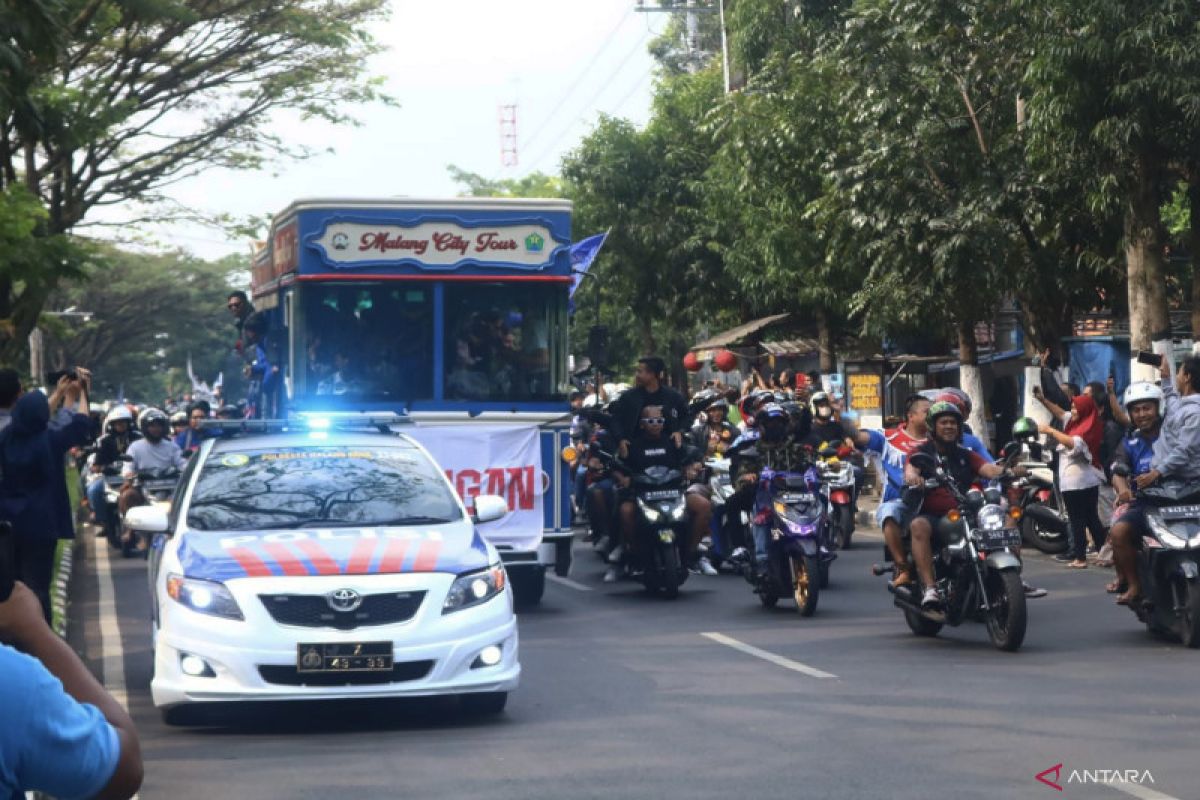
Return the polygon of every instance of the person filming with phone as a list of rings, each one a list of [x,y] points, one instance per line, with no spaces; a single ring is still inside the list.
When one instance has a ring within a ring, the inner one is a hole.
[[[20,800],[29,791],[44,792],[59,798],[95,798],[119,800],[135,796],[143,780],[143,767],[138,736],[129,714],[90,673],[69,645],[54,633],[47,624],[35,593],[14,578],[13,535],[6,524],[0,534],[0,676],[0,787],[0,800]]]

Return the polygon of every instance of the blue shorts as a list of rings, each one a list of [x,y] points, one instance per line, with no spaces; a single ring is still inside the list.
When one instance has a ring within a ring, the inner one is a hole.
[[[910,517],[911,513],[910,509],[904,504],[902,500],[896,499],[897,500],[886,501],[880,504],[876,511],[875,517],[877,526],[882,528],[887,519],[893,519],[903,528]]]
[[[1140,540],[1142,536],[1149,532],[1149,526],[1146,518],[1144,506],[1135,501],[1127,505],[1119,518],[1113,520],[1111,524],[1125,523],[1131,526],[1135,534],[1136,539]]]

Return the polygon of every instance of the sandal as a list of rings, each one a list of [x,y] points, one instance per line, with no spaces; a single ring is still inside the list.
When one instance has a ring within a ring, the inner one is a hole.
[[[1113,581],[1106,585],[1105,589],[1108,594],[1122,594],[1128,590],[1128,584],[1125,582],[1118,579]]]
[[[1069,563],[1067,565],[1068,568],[1077,569],[1087,569],[1089,564],[1084,560],[1077,560]]]
[[[1116,604],[1123,606],[1136,607],[1142,603],[1142,598],[1140,594],[1131,597],[1123,594],[1116,599]]]

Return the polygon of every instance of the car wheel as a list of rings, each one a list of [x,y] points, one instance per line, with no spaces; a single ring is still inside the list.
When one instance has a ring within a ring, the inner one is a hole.
[[[530,568],[514,569],[509,574],[512,581],[515,605],[519,608],[528,608],[538,605],[543,597],[545,586],[545,569],[540,566]]]
[[[505,709],[508,697],[508,692],[488,692],[465,694],[460,696],[460,707],[465,713],[473,715],[494,715],[502,713]]]

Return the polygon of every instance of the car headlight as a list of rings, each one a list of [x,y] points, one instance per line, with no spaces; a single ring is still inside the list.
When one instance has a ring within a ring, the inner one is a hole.
[[[648,504],[638,498],[638,505],[650,523],[657,523],[660,517],[660,513]]]
[[[228,589],[223,583],[184,577],[176,574],[168,574],[166,582],[167,593],[175,601],[197,612],[233,620],[244,620],[243,615],[236,601]]]
[[[483,570],[462,575],[456,578],[449,590],[443,605],[443,614],[450,613],[484,603],[502,592],[506,584],[506,573],[501,563],[496,563]]]
[[[1151,530],[1155,535],[1164,545],[1174,548],[1183,548],[1187,546],[1187,542],[1175,533],[1164,523],[1159,515],[1154,513],[1148,513],[1146,516]]]

